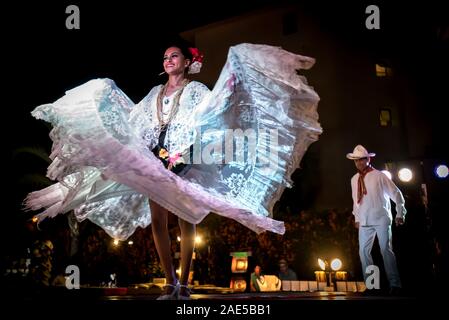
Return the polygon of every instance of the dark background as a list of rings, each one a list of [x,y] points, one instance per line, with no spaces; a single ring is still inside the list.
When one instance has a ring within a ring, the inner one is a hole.
[[[82,1],[54,3],[49,2],[9,4],[2,6],[2,89],[3,141],[6,151],[3,180],[7,190],[2,208],[1,253],[13,251],[22,247],[26,239],[26,233],[21,224],[33,214],[20,211],[22,198],[37,186],[24,183],[28,174],[45,173],[46,163],[26,156],[16,156],[17,150],[23,147],[38,147],[50,152],[51,142],[48,136],[49,128],[46,124],[31,117],[30,113],[36,106],[56,100],[67,90],[94,78],[101,77],[111,78],[134,102],[138,102],[153,86],[162,82],[158,74],[161,70],[162,56],[166,41],[180,32],[262,8],[282,4],[298,3],[298,1],[265,1],[187,2],[160,2],[130,1],[113,3],[104,1],[92,2]],[[397,61],[402,74],[407,76],[430,120],[426,129],[432,132],[433,139],[429,149],[429,155],[448,159],[447,136],[447,87],[448,56],[447,13],[442,2],[428,1],[418,4],[395,2],[340,1],[332,4],[322,1],[299,1],[305,12],[319,21],[322,28],[356,48],[378,50],[380,55],[385,51]],[[364,10],[369,3],[381,6],[382,18],[382,29],[375,33],[367,34],[364,25],[365,15]],[[65,26],[65,8],[71,4],[79,5],[81,15],[81,30],[67,30]],[[282,199],[287,203],[296,200],[298,195],[290,193]],[[435,37],[443,37],[444,41],[434,41]],[[439,26],[446,26],[439,35]]]

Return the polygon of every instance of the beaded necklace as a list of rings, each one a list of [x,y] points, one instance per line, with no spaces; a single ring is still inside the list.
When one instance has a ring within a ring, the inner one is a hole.
[[[179,100],[182,93],[185,87],[191,80],[184,79],[182,83],[182,87],[176,93],[173,99],[173,102],[169,114],[167,121],[164,122],[163,117],[163,109],[162,107],[163,103],[163,99],[167,90],[168,82],[161,89],[158,95],[157,100],[157,116],[159,124],[160,130],[161,131],[165,130],[167,126],[173,119],[177,112],[179,108]]]

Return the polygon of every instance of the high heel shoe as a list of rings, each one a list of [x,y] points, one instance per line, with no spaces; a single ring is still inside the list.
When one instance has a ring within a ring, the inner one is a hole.
[[[166,293],[158,297],[157,300],[177,300],[179,295],[180,287],[181,287],[179,281],[177,281],[176,284],[165,284],[166,292],[168,291],[167,288],[169,287],[173,288],[171,292],[170,293]]]
[[[191,300],[191,296],[190,298],[192,292],[190,288],[186,285],[180,285],[179,293],[178,296],[178,300]],[[182,294],[183,293],[185,294]]]

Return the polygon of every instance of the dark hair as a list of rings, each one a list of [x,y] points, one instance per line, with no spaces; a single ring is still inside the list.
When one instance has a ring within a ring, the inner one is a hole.
[[[179,37],[165,43],[164,48],[162,54],[164,54],[165,50],[171,47],[175,47],[180,49],[181,53],[183,54],[185,58],[190,60],[191,62],[193,58],[193,57],[189,49],[190,47],[194,47],[191,43],[186,40],[183,39]]]

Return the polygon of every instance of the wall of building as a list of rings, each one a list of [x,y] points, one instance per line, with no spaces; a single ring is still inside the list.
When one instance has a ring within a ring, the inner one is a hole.
[[[383,169],[385,162],[407,157],[410,145],[405,123],[416,121],[417,114],[410,115],[404,112],[405,105],[413,100],[405,94],[406,86],[401,86],[399,77],[377,77],[375,71],[376,58],[344,37],[337,37],[322,26],[320,21],[306,15],[298,7],[285,7],[260,11],[185,32],[183,36],[194,42],[205,54],[204,72],[200,73],[196,79],[205,83],[212,88],[225,61],[229,46],[244,42],[259,43],[280,46],[289,51],[316,58],[316,64],[312,69],[302,72],[321,97],[318,111],[324,132],[318,141],[312,144],[303,160],[302,170],[294,175],[296,186],[285,193],[291,197],[286,200],[293,209],[310,208],[320,209],[335,208],[347,208],[352,205],[349,180],[355,172],[354,164],[345,158],[346,153],[351,152],[355,145],[362,144],[370,151],[376,152],[378,156],[372,161],[375,167]],[[283,19],[287,15],[295,15],[297,31],[291,34],[283,34]],[[380,127],[379,112],[381,108],[391,109],[392,117],[391,127]],[[298,195],[302,203],[297,203]]]

